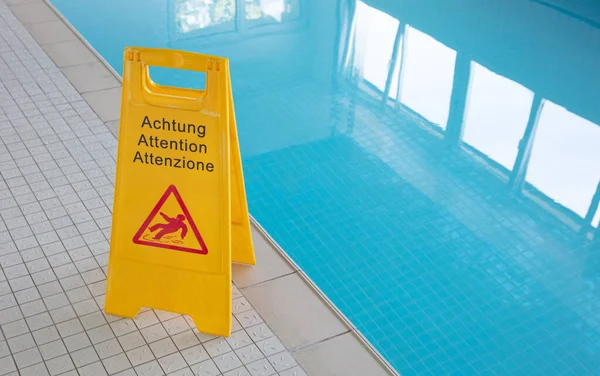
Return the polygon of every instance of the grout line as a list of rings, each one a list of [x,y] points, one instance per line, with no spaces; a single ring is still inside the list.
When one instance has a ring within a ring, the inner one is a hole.
[[[352,330],[348,330],[337,334],[320,340],[309,344],[298,346],[289,350],[292,354],[317,345],[328,341],[342,336],[353,332]]]
[[[363,345],[365,349],[373,355],[380,364],[383,367],[392,375],[397,376],[401,376],[371,343],[351,322],[341,311],[322,291],[312,280],[291,258],[283,249],[267,232],[251,214],[250,221],[259,231],[272,246],[275,251],[300,275],[313,291],[333,312],[346,325],[347,325]],[[104,65],[118,80],[122,85],[122,78],[104,58],[66,18],[61,13],[49,0],[42,0],[57,16],[77,37]],[[106,123],[120,120],[115,118],[115,120],[103,121],[104,125],[112,132]],[[269,281],[264,281],[259,283],[242,288],[244,289]],[[62,73],[63,67],[57,67]],[[25,28],[29,29],[27,24],[23,24]]]
[[[277,280],[286,277],[297,273],[297,271],[293,271],[288,273],[275,277],[246,286],[242,287],[238,287],[239,290],[244,290],[258,286]]]

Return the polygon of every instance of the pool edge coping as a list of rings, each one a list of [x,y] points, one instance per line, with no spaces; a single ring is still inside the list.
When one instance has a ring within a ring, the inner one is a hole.
[[[278,256],[282,258],[301,278],[309,287],[312,292],[320,299],[349,330],[360,343],[367,352],[390,374],[396,376],[401,376],[371,343],[326,295],[316,284],[285,251],[257,220],[250,213],[250,219],[251,223],[260,234],[268,243]],[[55,13],[58,18],[87,48],[118,81],[122,86],[122,78],[103,57],[49,0],[39,0],[50,8]],[[31,23],[20,22],[31,33]],[[65,67],[56,67],[64,74]],[[112,129],[109,129],[115,136],[118,140],[118,134],[115,134]],[[306,346],[309,347],[319,344],[317,342]],[[107,123],[112,121],[102,121],[108,127]],[[5,4],[10,8],[12,4]],[[80,89],[75,89],[81,94]],[[54,61],[53,57],[48,57]],[[268,320],[264,321],[268,324]],[[38,39],[32,35],[36,40]]]

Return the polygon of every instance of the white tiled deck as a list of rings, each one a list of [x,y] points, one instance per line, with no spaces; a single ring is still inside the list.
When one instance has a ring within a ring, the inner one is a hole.
[[[218,375],[230,376],[305,375],[376,376],[390,373],[364,344],[356,333],[318,296],[292,264],[287,261],[257,229],[252,230],[259,264],[254,268],[234,265],[234,310],[234,334],[228,339],[210,337],[198,333],[188,318],[164,312],[145,310],[133,321],[105,315],[102,311],[110,231],[120,90],[120,82],[46,4],[39,0],[6,0],[7,5],[0,0],[0,278],[0,375],[42,376],[47,375],[83,376]]]

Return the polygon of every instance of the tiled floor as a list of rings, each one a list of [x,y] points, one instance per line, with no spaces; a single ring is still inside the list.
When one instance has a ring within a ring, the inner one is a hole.
[[[234,333],[228,339],[209,337],[197,332],[191,319],[162,311],[145,310],[132,320],[108,316],[102,312],[108,254],[117,140],[89,105],[6,6],[0,2],[0,267],[0,375],[42,376],[46,375],[83,376],[119,375],[123,376],[190,375],[260,376],[265,375],[300,376],[306,374],[238,289],[234,288]],[[69,73],[76,77],[95,69],[93,62],[89,67],[72,68]],[[261,285],[249,288],[250,294],[260,294]],[[310,357],[310,352],[299,351],[299,356]],[[68,59],[69,49],[60,52]],[[41,11],[36,19],[46,15]]]

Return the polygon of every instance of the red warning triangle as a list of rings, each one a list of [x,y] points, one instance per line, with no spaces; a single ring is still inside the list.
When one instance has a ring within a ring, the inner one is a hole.
[[[167,189],[133,238],[133,242],[137,244],[174,250],[202,254],[207,254],[208,250],[200,233],[181,197],[175,186],[171,185]]]

